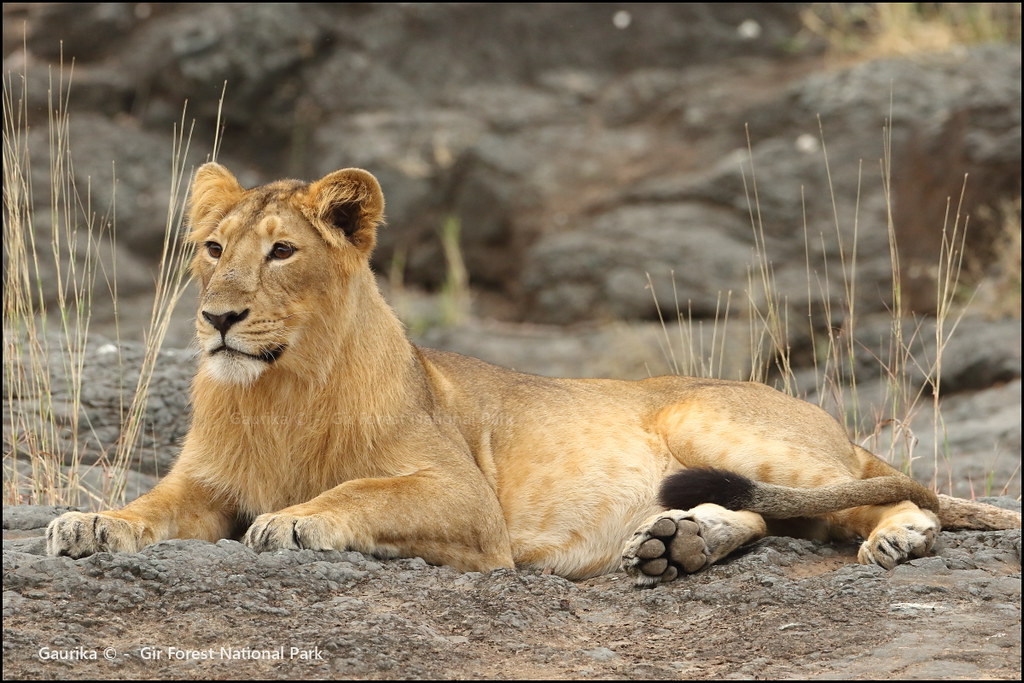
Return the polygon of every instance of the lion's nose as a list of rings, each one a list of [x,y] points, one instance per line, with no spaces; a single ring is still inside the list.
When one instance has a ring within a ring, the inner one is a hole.
[[[235,324],[243,320],[249,315],[250,309],[246,309],[240,312],[231,311],[220,314],[213,314],[207,311],[202,312],[203,317],[218,331],[223,335]]]

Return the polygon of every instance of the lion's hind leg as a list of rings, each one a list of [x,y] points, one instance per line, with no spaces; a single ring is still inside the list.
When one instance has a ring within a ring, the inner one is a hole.
[[[932,512],[921,508],[908,500],[890,505],[861,506],[835,513],[830,518],[832,525],[866,539],[861,545],[858,554],[858,561],[863,564],[877,564],[887,569],[891,569],[901,562],[928,555],[932,550],[940,529],[939,518]]]
[[[693,573],[720,560],[741,546],[764,537],[767,532],[765,520],[756,513],[745,511],[733,511],[711,503],[699,505],[690,510],[667,510],[654,514],[645,521],[626,544],[622,557],[622,569],[634,578],[637,586],[646,587],[673,580],[681,573]]]

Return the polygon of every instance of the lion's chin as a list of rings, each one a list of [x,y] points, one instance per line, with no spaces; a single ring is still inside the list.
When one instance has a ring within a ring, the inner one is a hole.
[[[247,386],[256,381],[269,367],[269,363],[244,354],[229,352],[220,352],[207,357],[205,363],[205,367],[210,377],[216,381],[228,384]]]

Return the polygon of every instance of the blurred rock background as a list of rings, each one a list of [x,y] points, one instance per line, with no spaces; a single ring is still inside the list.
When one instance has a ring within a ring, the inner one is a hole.
[[[996,5],[979,15],[967,5],[950,5],[943,20],[932,5],[912,5],[901,18],[873,4],[441,4],[5,3],[3,24],[4,76],[17,86],[24,73],[35,156],[33,187],[46,188],[47,86],[62,58],[70,88],[70,139],[77,186],[91,188],[93,210],[116,217],[117,298],[121,340],[139,339],[148,320],[170,189],[172,128],[183,119],[196,121],[187,163],[197,165],[209,157],[223,88],[223,140],[218,158],[249,187],[286,176],[311,180],[348,165],[366,168],[381,179],[388,216],[373,260],[383,285],[417,340],[540,374],[642,377],[672,370],[654,294],[674,338],[677,307],[692,316],[698,338],[723,346],[723,375],[742,377],[750,371],[749,301],[759,302],[757,252],[770,264],[784,311],[795,321],[789,342],[795,362],[811,367],[818,352],[811,331],[840,326],[843,285],[854,277],[858,344],[868,365],[891,339],[892,272],[887,225],[891,217],[898,243],[902,306],[919,360],[935,357],[927,326],[938,305],[935,280],[944,225],[970,215],[958,301],[974,300],[957,333],[962,353],[947,359],[950,399],[960,392],[966,421],[1008,413],[986,428],[949,430],[976,435],[959,447],[980,453],[977,478],[995,472],[1019,495],[1021,98],[1020,5]],[[187,361],[155,393],[150,442],[165,472],[187,423]],[[113,305],[102,280],[93,305],[93,332],[113,339]],[[183,350],[191,342],[191,295],[185,295],[165,346]],[[117,420],[93,416],[96,425],[90,438],[116,440]],[[47,193],[38,191],[37,231],[46,232]],[[727,299],[736,322],[727,331],[715,323]],[[891,183],[882,178],[886,135],[891,143]],[[861,384],[867,402],[880,379],[878,370]],[[973,29],[970,40],[953,29]]]

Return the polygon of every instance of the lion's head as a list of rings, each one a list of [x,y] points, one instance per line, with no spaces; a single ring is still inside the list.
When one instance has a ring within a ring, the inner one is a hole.
[[[207,163],[196,172],[189,205],[191,231],[187,239],[197,247],[190,269],[202,287],[196,318],[197,339],[203,356],[199,371],[217,381],[233,384],[250,385],[272,367],[300,372],[317,365],[325,351],[322,345],[344,333],[344,325],[351,322],[360,287],[370,273],[367,263],[376,241],[376,228],[383,218],[384,201],[379,184],[371,174],[361,169],[338,170],[313,183],[283,180],[245,191],[228,170],[216,163]]]

